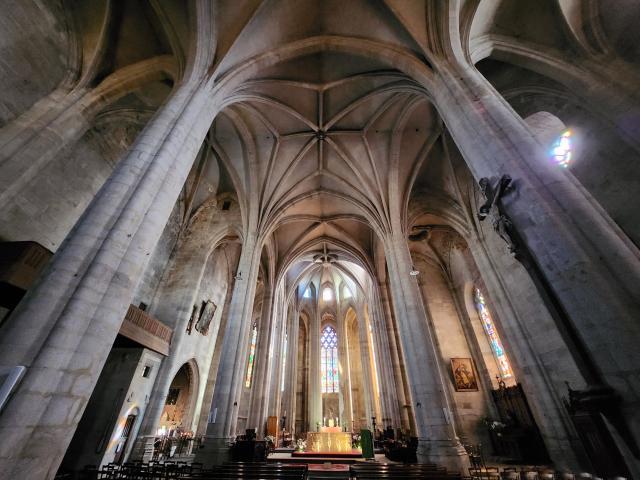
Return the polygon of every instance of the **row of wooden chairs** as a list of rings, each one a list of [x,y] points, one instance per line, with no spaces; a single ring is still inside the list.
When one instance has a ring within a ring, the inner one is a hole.
[[[549,469],[539,468],[522,468],[519,470],[515,467],[505,467],[501,469],[497,467],[487,467],[480,469],[469,468],[469,473],[472,480],[602,480],[602,479],[589,473],[575,473],[563,471],[562,472]],[[627,480],[623,477],[616,477],[612,480]]]
[[[188,464],[184,462],[155,462],[151,463],[133,463],[120,466],[111,464],[99,469],[89,466],[77,477],[82,480],[172,480],[176,479],[195,480],[211,480],[215,479],[228,480],[305,480],[307,475],[307,465],[291,465],[276,463],[269,464],[265,463],[229,463],[213,467],[209,469],[204,469],[201,464]]]
[[[458,473],[447,472],[446,468],[431,464],[393,464],[375,463],[359,463],[353,464],[350,468],[350,474],[352,478],[359,480],[371,480],[375,479],[392,480],[415,480],[419,479],[434,480],[462,480],[462,476]]]

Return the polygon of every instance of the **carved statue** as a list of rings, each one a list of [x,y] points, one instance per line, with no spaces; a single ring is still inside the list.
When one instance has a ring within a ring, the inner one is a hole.
[[[478,213],[478,219],[482,221],[489,217],[492,225],[497,234],[507,243],[508,249],[511,254],[517,255],[518,245],[514,238],[512,221],[502,210],[499,202],[503,195],[512,189],[511,183],[511,179],[508,175],[503,175],[498,182],[494,189],[492,188],[487,178],[480,179],[479,183],[480,189],[486,199],[485,203],[480,206]]]

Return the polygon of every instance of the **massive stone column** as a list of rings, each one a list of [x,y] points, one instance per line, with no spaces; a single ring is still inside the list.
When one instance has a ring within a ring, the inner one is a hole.
[[[322,424],[322,401],[320,361],[320,316],[316,303],[311,314],[309,332],[309,390],[309,397],[308,401],[309,407],[309,429],[314,432],[318,423]]]
[[[346,425],[348,430],[351,430],[353,426],[353,413],[351,395],[351,387],[349,363],[349,355],[347,341],[347,330],[345,316],[343,313],[343,309],[339,307],[337,313],[338,354],[339,362],[339,383],[342,409],[340,413],[343,426]]]
[[[374,392],[373,388],[374,382],[373,374],[371,367],[369,345],[367,337],[367,327],[364,312],[364,305],[359,301],[356,307],[358,338],[360,356],[360,360],[362,368],[363,384],[364,389],[365,411],[367,424],[372,428],[371,420],[375,413],[374,402]]]
[[[493,307],[492,313],[500,324],[505,335],[503,339],[517,379],[521,383],[550,457],[557,468],[575,469],[579,468],[577,453],[581,450],[563,401],[567,387],[562,383],[570,379],[575,388],[582,388],[585,383],[579,380],[579,370],[562,340],[550,316],[545,310],[539,297],[530,294],[535,287],[528,281],[524,269],[510,273],[496,264],[485,244],[473,235],[467,244],[481,274]],[[522,314],[532,309],[536,312],[532,314]],[[532,296],[532,300],[526,300],[526,296]]]
[[[278,431],[282,430],[280,421],[283,411],[281,403],[282,396],[282,392],[281,388],[283,377],[284,348],[288,322],[290,318],[293,314],[291,305],[285,307],[283,299],[280,299],[283,313],[282,317],[276,322],[272,347],[272,351],[270,381],[268,394],[269,402],[268,409],[269,415],[277,417],[278,421]]]
[[[220,362],[217,373],[214,393],[203,448],[196,453],[196,460],[205,464],[218,463],[228,458],[228,441],[234,437],[241,392],[245,377],[249,334],[256,286],[259,270],[260,253],[261,249],[255,233],[249,232],[244,239],[228,316]]]
[[[395,391],[397,398],[397,408],[399,409],[400,421],[393,426],[408,431],[415,431],[415,421],[409,410],[404,407],[410,404],[407,400],[409,396],[407,383],[405,380],[405,369],[403,356],[397,340],[397,333],[390,303],[387,285],[386,283],[378,283],[377,287],[380,294],[380,298],[381,308],[383,312],[384,325],[386,336],[389,340],[390,353],[392,365]]]
[[[292,362],[290,370],[291,380],[291,390],[289,393],[291,399],[290,404],[290,410],[287,410],[288,424],[291,431],[295,434],[294,437],[298,437],[303,432],[296,429],[296,419],[300,406],[298,402],[297,390],[299,373],[301,368],[304,368],[304,364],[299,363],[299,353],[300,349],[304,349],[304,345],[300,345],[300,311],[296,309],[295,326],[295,337],[293,345],[295,345],[295,349],[293,351]]]
[[[394,381],[395,373],[393,369],[391,358],[391,340],[388,335],[385,324],[384,317],[377,292],[372,287],[370,290],[370,297],[372,300],[372,327],[374,340],[376,344],[375,350],[377,354],[379,373],[382,415],[380,421],[380,425],[384,428],[388,426],[396,427],[400,426],[399,399],[401,395],[404,399],[404,392],[397,389]]]
[[[623,400],[621,409],[636,441],[640,440],[640,394],[629,380],[640,374],[640,351],[636,346],[640,333],[640,291],[634,287],[640,283],[640,257],[638,251],[614,231],[562,171],[550,163],[546,153],[527,126],[479,73],[471,65],[439,65],[434,98],[437,107],[476,180],[485,177],[495,182],[504,173],[513,179],[514,191],[503,196],[504,214],[508,215],[521,242],[557,301],[557,310],[565,320],[564,328],[572,331],[567,338],[584,352],[574,349],[588,384],[597,385],[605,382],[616,390]]]
[[[287,331],[287,352],[285,364],[284,392],[282,394],[282,400],[281,415],[286,416],[286,427],[290,433],[295,425],[295,411],[296,389],[298,348],[299,326],[299,312],[295,306],[292,309],[292,314],[289,319],[289,325]]]
[[[160,236],[216,111],[215,105],[199,80],[183,83],[144,130],[68,236],[36,286],[30,290],[3,328],[0,338],[0,365],[4,367],[27,366],[26,375],[0,416],[0,478],[53,478],[93,389],[146,264]]]
[[[267,281],[264,288],[262,308],[260,321],[258,325],[258,340],[251,391],[250,404],[247,426],[249,428],[255,428],[259,439],[264,435],[265,422],[266,420],[265,416],[267,405],[268,379],[267,376],[270,348],[270,342],[274,319],[272,308],[273,304],[273,297],[274,293],[270,282]]]
[[[406,238],[402,233],[402,229],[396,224],[397,230],[384,238],[384,244],[392,294],[411,394],[411,402],[416,424],[416,434],[419,440],[418,457],[420,461],[437,463],[459,471],[467,465],[466,453],[460,444],[454,428],[450,406],[444,390],[445,386],[434,336],[429,325],[416,280],[408,274],[412,269],[412,261]]]

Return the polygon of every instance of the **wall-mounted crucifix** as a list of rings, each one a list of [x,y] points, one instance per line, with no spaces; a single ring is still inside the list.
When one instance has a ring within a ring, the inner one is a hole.
[[[498,181],[495,186],[492,186],[488,178],[484,178],[480,179],[479,184],[481,191],[486,199],[485,203],[480,206],[477,216],[480,221],[485,220],[488,216],[495,231],[507,244],[510,253],[514,255],[518,255],[518,244],[515,239],[512,220],[502,210],[500,201],[503,196],[513,190],[512,179],[507,175],[503,175]]]

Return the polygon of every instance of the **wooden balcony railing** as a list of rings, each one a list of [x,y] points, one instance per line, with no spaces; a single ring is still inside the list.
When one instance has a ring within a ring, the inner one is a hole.
[[[120,334],[148,348],[164,355],[168,355],[170,342],[172,337],[172,329],[168,327],[161,322],[137,307],[130,305],[120,329]]]

